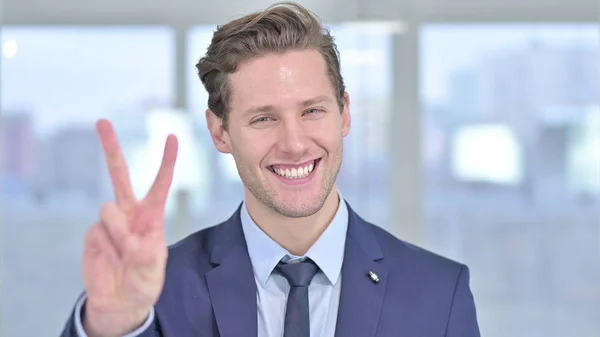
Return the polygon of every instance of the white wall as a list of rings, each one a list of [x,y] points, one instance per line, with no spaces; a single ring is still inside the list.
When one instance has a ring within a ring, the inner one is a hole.
[[[303,0],[298,1],[314,11],[327,22],[376,19],[420,21],[598,21],[598,0],[592,0],[422,0]],[[173,25],[210,24],[225,22],[234,17],[267,7],[274,0],[171,0],[167,1],[127,0],[4,0],[2,6],[2,24],[169,24]]]

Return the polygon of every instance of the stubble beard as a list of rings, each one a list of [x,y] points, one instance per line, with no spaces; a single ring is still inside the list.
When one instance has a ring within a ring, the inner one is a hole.
[[[322,159],[318,169],[321,170],[325,169],[326,171],[322,173],[324,177],[321,188],[316,199],[305,200],[300,204],[296,203],[292,204],[279,200],[277,195],[271,186],[267,183],[266,179],[260,179],[261,174],[253,173],[250,167],[243,165],[238,165],[238,172],[243,183],[250,193],[262,204],[275,213],[288,218],[300,218],[312,216],[322,209],[335,184],[337,176],[341,167],[343,149],[340,147],[339,153],[333,157],[330,157],[331,161],[329,167],[325,167]]]

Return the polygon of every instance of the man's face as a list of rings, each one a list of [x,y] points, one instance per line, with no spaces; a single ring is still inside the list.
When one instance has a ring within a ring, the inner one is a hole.
[[[345,97],[345,108],[340,112],[323,57],[316,50],[294,51],[283,54],[271,54],[245,62],[239,68],[237,72],[228,76],[231,90],[227,132],[223,129],[221,121],[211,112],[207,110],[207,118],[212,137],[218,150],[233,155],[238,171],[246,189],[246,198],[255,198],[263,204],[278,213],[288,217],[306,217],[314,214],[320,209],[335,186],[335,182],[342,161],[343,139],[350,131],[349,98]]]

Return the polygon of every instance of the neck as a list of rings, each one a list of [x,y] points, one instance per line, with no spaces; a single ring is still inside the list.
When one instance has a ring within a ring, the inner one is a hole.
[[[298,218],[290,218],[282,215],[265,206],[246,190],[246,204],[249,213],[252,219],[262,231],[290,253],[296,256],[302,256],[306,254],[310,248],[318,239],[332,221],[337,211],[340,201],[338,195],[337,189],[334,185],[322,208],[316,213],[308,217]]]

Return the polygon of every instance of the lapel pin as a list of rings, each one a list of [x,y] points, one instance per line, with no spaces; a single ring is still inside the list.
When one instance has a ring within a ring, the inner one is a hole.
[[[380,280],[378,276],[374,272],[370,271],[368,274],[369,278],[376,284],[379,283]]]

